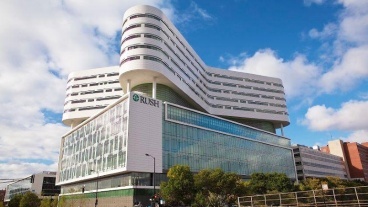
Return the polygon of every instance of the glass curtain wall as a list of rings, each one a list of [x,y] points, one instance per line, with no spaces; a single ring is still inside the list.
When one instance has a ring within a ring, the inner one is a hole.
[[[32,178],[30,177],[23,179],[16,182],[8,185],[6,190],[6,194],[4,200],[8,200],[12,199],[15,195],[19,194],[23,194],[29,191],[31,191],[32,184],[31,182]]]
[[[127,128],[128,116],[128,98],[84,125],[63,138],[61,150],[60,169],[60,175],[59,182],[80,178],[98,172],[103,172],[126,167]]]
[[[215,168],[220,168],[227,172],[234,172],[241,175],[249,175],[256,172],[264,172],[262,173],[274,172],[285,173],[289,177],[295,179],[295,171],[292,150],[290,147],[290,140],[276,135],[244,126],[211,116],[189,110],[169,104],[165,104],[166,112],[166,118],[163,124],[163,169],[167,170],[174,165],[181,164],[190,166],[191,170],[197,172],[202,169]]]

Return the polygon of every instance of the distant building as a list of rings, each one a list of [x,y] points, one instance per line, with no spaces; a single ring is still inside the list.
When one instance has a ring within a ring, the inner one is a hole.
[[[0,203],[4,203],[4,199],[6,191],[4,190],[0,190]]]
[[[331,176],[338,177],[342,179],[347,179],[348,177],[345,165],[343,159],[339,156],[334,155],[319,151],[318,148],[313,149],[305,146],[298,145],[293,147],[293,150],[298,179],[299,180],[303,180],[309,177],[314,177],[314,178]]]
[[[14,182],[7,185],[5,196],[4,200],[6,203],[10,201],[15,195],[20,194],[24,194],[27,192],[32,192],[36,194],[41,198],[43,197],[41,196],[52,196],[60,194],[60,186],[55,186],[56,176],[56,172],[43,171],[43,172],[31,175],[22,179],[20,179]]]
[[[344,142],[340,140],[335,140],[333,141],[329,141],[327,146],[323,147],[322,151],[326,152],[343,157],[346,162],[347,166],[349,170],[350,178],[353,179],[357,179],[368,182],[368,142],[360,144],[356,142]]]

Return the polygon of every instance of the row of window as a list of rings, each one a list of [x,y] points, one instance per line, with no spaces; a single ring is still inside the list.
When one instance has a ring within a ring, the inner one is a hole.
[[[136,45],[132,46],[128,46],[128,50],[133,49],[140,48],[144,48],[153,49],[159,51],[160,51],[172,61],[183,73],[187,78],[192,80],[195,85],[196,85],[202,90],[197,84],[176,62],[171,59],[173,58],[169,58],[167,53],[159,47],[151,45],[148,46],[144,45]],[[207,82],[218,85],[230,86],[231,87],[250,88],[250,86],[244,86],[237,84],[227,83],[223,83],[215,81],[210,80],[202,74],[199,70],[188,57],[184,54],[176,44],[177,49],[182,52],[182,53],[188,60],[197,71]],[[191,72],[196,78],[198,80],[202,83],[204,87],[208,88],[205,83],[203,83],[189,66],[185,63],[166,42],[161,39],[161,38],[158,37],[154,39],[157,39],[164,42],[164,43],[169,49]],[[284,94],[283,90],[278,90],[266,88],[258,87],[254,87],[255,90],[265,91],[275,93],[279,93]],[[244,81],[247,81],[257,83],[262,83],[264,84],[265,82],[256,80],[246,79],[248,78],[242,79],[242,77],[240,81],[246,80]],[[221,75],[217,74],[214,74],[215,77],[232,77],[230,76]],[[140,37],[140,35],[134,34],[134,38],[136,37]],[[123,54],[125,50],[125,48],[123,48],[121,54]],[[271,83],[266,82],[269,85],[271,85]],[[127,41],[125,39],[123,42]]]
[[[231,134],[239,136],[246,137],[257,140],[269,143],[277,144],[277,145],[289,147],[290,145],[290,140],[285,138],[276,136],[272,134],[254,129],[247,126],[229,122],[230,121],[220,119],[212,116],[202,114],[167,104],[166,103],[167,119],[181,122],[182,123],[189,124],[193,126],[197,126],[213,130]]]
[[[89,76],[75,77],[71,78],[67,81],[68,83],[73,80],[76,81],[89,79],[93,79],[99,77],[99,78],[108,77],[118,76],[119,74],[120,73],[112,72],[114,73],[100,74]]]
[[[66,98],[67,97],[72,96],[85,95],[90,94],[103,93],[104,91],[107,92],[118,91],[122,91],[122,88],[118,88],[112,89],[113,88],[109,88],[107,89],[100,89],[96,90],[82,91],[78,93],[79,92],[74,92],[70,94],[67,94]]]
[[[160,58],[153,56],[143,56],[144,59],[153,61],[158,62],[162,64],[171,72],[175,75],[189,87],[194,93],[208,105],[214,108],[224,108],[227,106],[225,105],[217,104],[213,104],[209,102],[204,98],[189,84],[178,74],[165,62]],[[287,112],[283,111],[268,110],[254,109],[247,109],[243,107],[231,106],[229,107],[236,107],[236,109],[240,110],[255,111],[263,113],[282,114],[286,114],[287,116]],[[124,63],[128,61],[141,59],[140,58],[140,56],[132,56],[123,60]],[[226,98],[222,97],[217,97],[215,98],[220,99],[227,100]],[[238,102],[242,100],[239,100],[233,101],[233,98],[229,101],[236,102]],[[253,102],[254,104],[258,104],[259,106],[259,102]],[[212,96],[213,98],[216,96]],[[258,97],[260,96],[259,94]]]
[[[321,164],[308,162],[303,161],[303,165],[307,166],[316,167],[324,169],[336,170],[340,171],[344,171],[344,166],[343,168],[342,162],[340,166],[341,167],[336,167],[328,165]]]
[[[104,189],[108,189],[127,186],[152,186],[152,173],[138,173],[134,172],[132,173],[128,173],[121,175],[115,175],[110,177],[104,178],[98,178],[98,188],[99,190]],[[63,194],[73,192],[82,192],[82,188],[83,186],[85,191],[94,191],[97,186],[96,180],[87,180],[89,181],[79,182],[76,184],[62,186],[61,190]],[[104,197],[119,197],[126,196],[128,191],[129,193],[132,189],[122,189],[124,190],[105,191],[99,192],[99,196]],[[160,174],[156,172],[155,177],[155,183],[158,187],[162,181],[167,181],[166,174]],[[88,171],[90,175],[96,175],[96,173],[92,171]],[[91,169],[95,170],[94,168]]]
[[[144,37],[150,38],[163,42],[170,51],[190,70],[195,77],[199,80],[198,76],[194,72],[188,65],[184,63],[184,62],[179,56],[169,45],[166,41],[162,40],[162,38],[152,34],[148,34],[144,33]],[[158,30],[163,32],[167,37],[169,39],[172,41],[173,45],[175,45],[178,50],[182,53],[182,55],[186,57],[187,59],[202,77],[208,81],[209,81],[199,70],[194,64],[175,43],[159,26],[155,25],[154,28]],[[141,37],[141,34],[134,34],[124,39],[122,42],[123,43],[128,40],[135,38]],[[160,50],[163,54],[169,58],[168,54],[163,50],[160,48],[156,48],[148,48],[151,49]],[[190,79],[191,79],[187,73],[178,66],[185,75]],[[145,24],[146,27],[152,28],[152,24]],[[122,55],[125,51],[125,49],[126,48],[122,49],[121,53]],[[177,63],[171,59],[172,62],[177,65]],[[204,83],[200,80],[201,83],[203,84]],[[129,51],[129,46],[128,49]]]
[[[330,173],[318,171],[308,170],[304,170],[304,174],[308,177],[309,176],[317,175],[324,176],[330,176],[343,177],[347,176],[343,173],[339,174],[335,173]]]
[[[77,84],[71,85],[66,88],[66,90],[67,90],[71,88],[89,87],[94,86],[102,85],[113,84],[119,83],[119,81],[117,80],[112,80],[108,81],[96,82],[91,83]]]
[[[107,106],[109,105],[98,105],[96,106],[90,106],[75,108],[70,108],[63,111],[63,113],[78,111],[84,111],[89,110],[102,109],[106,107]]]
[[[264,81],[254,79],[244,78],[237,77],[226,75],[216,74],[213,73],[211,74],[213,77],[217,77],[227,79],[233,80],[244,81],[248,82],[261,84],[272,85],[278,87],[283,88],[283,85],[281,84],[275,83]]]
[[[327,153],[322,152],[317,150],[312,150],[308,148],[301,147],[300,150],[303,154],[305,153],[313,155],[327,157],[331,159],[335,160],[339,159],[340,161],[342,158],[338,156]]]
[[[88,99],[82,99],[74,100],[66,101],[64,105],[68,104],[69,102],[73,104],[78,103],[92,102],[97,101],[111,100],[116,99],[118,99],[122,96],[117,95],[115,96],[109,96],[96,98]]]
[[[171,47],[164,41],[164,43],[175,56],[183,63],[202,84],[206,87],[206,86],[198,77],[189,66],[185,64],[183,60],[179,57]],[[201,74],[202,78],[203,78],[208,81],[206,82],[211,82],[210,80],[205,77],[193,63],[174,42],[173,43],[177,48],[178,50],[182,52],[182,53],[188,60],[197,70],[197,72]],[[171,59],[170,59],[183,73],[187,78],[192,80],[194,84],[198,86],[192,78],[180,67],[179,66],[176,62]],[[153,27],[160,31],[164,32],[166,36],[170,39],[168,35],[158,26]],[[165,52],[161,49],[156,47],[155,50],[159,50],[167,56],[168,56],[166,52]],[[204,90],[200,87],[198,87],[200,90],[204,92]],[[150,24],[147,26],[152,28],[152,25]],[[158,39],[161,41],[163,40],[160,38],[156,38],[154,39]],[[134,37],[138,37],[135,33]],[[121,51],[124,53],[125,49]],[[132,28],[136,28],[138,26],[136,26]],[[146,24],[145,24],[146,26],[148,25]],[[125,42],[125,41],[126,40],[122,41]],[[149,48],[152,49],[152,48],[153,47]],[[199,64],[198,61],[197,63]],[[148,37],[150,37],[149,35]]]
[[[201,68],[206,74],[211,76],[229,79],[236,80],[245,81],[262,84],[272,85],[283,88],[282,84],[263,81],[245,78],[246,79],[239,79],[238,77],[223,75],[215,74],[207,72],[204,68],[197,60],[192,54],[169,27],[168,26],[163,20],[156,16],[152,14],[138,14],[132,16],[146,17],[155,19],[164,23],[168,29],[172,32],[173,35],[181,44],[194,59]],[[188,61],[192,63],[192,64],[202,76],[204,79],[205,77],[204,76],[193,63],[188,57],[177,45],[167,34],[162,28],[157,25],[149,24],[145,24],[146,28],[147,27],[153,28],[164,33],[166,37],[172,41],[172,42],[182,54],[184,56],[188,59]],[[141,24],[135,24],[126,28],[123,32],[123,33],[128,30],[138,27],[141,27]],[[129,37],[128,37],[122,41],[122,44],[127,40],[131,38]],[[161,38],[156,36],[155,39],[162,40]],[[140,37],[140,35],[135,34],[134,37]],[[176,53],[169,47],[169,48],[176,56]],[[123,25],[124,25],[129,18],[127,18],[124,23]],[[167,44],[166,41],[165,44]],[[179,59],[182,61],[180,58]]]
[[[221,91],[218,89],[214,89],[206,86],[198,77],[189,66],[184,63],[176,54],[166,42],[165,41],[165,45],[176,55],[178,59],[180,59],[183,63],[192,73],[209,91],[217,92]],[[166,52],[165,52],[159,47],[151,45],[133,45],[135,46],[128,47],[128,49],[143,48],[153,49],[156,50],[161,51],[167,58],[168,56]],[[220,85],[222,84],[226,86],[230,86],[251,89],[253,87],[227,83],[223,83],[215,81],[212,81],[203,76],[204,79],[213,84]],[[186,75],[188,79],[191,79],[196,86],[205,94],[207,93],[198,85],[196,83],[178,64],[176,62],[169,58],[174,64],[175,65]],[[279,90],[269,89],[256,87],[253,89],[257,90],[270,92],[277,93],[283,93],[283,91]],[[286,100],[283,98],[275,97],[276,99],[281,100]],[[256,95],[249,94],[252,96],[260,97],[260,95],[254,94]],[[135,34],[134,37],[140,37],[140,35]],[[285,107],[276,105],[274,106],[279,107],[285,108],[286,106]],[[161,41],[163,40],[160,38],[155,38]],[[264,96],[267,98],[273,97],[271,96]],[[240,95],[249,95],[245,93]],[[125,52],[125,49],[121,50]],[[151,58],[151,60],[155,60],[153,59]],[[198,68],[197,71],[199,72]],[[146,33],[145,36],[146,38]]]
[[[329,159],[324,156],[322,157],[323,156],[318,156],[302,153],[303,154],[297,153],[294,155],[296,159],[297,158],[300,157],[305,158],[309,158],[315,160],[320,160],[320,161],[332,163],[337,164],[341,164],[341,161],[334,159]]]
[[[165,55],[173,64],[177,66],[188,79],[192,80],[195,85],[206,95],[206,93],[194,80],[170,57],[169,56],[163,49],[157,46],[148,44],[144,44],[142,45],[137,45],[127,46],[127,50],[129,50],[141,48],[145,48],[154,50],[159,51]],[[216,85],[220,85],[232,87],[236,87],[250,89],[275,93],[279,93],[283,94],[285,93],[281,90],[270,89],[268,88],[254,87],[243,85],[230,83],[213,81],[206,79],[208,82]],[[206,89],[213,92],[221,92],[221,90],[208,87],[206,84],[201,81],[201,82]],[[189,66],[185,63],[176,55],[174,51],[172,51],[192,73],[198,80],[198,77]],[[262,96],[261,94],[262,99],[264,97],[269,99],[273,99],[275,97],[273,96]],[[122,48],[122,52],[123,54],[126,49],[125,47],[123,50]],[[256,94],[253,96],[260,97],[260,95]],[[236,94],[235,90],[233,94]],[[277,98],[282,99],[284,98],[281,98],[277,97]],[[168,48],[172,50],[170,47]]]

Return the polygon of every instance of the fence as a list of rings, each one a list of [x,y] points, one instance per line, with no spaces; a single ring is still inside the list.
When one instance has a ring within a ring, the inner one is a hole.
[[[302,191],[286,193],[270,194],[259,195],[239,197],[238,200],[238,207],[245,207],[249,206],[253,207],[270,206],[284,206],[293,207],[297,206],[304,207],[319,207],[342,206],[352,206],[361,207],[368,206],[368,186],[361,186],[363,187],[342,188],[338,188],[326,190],[320,190]]]

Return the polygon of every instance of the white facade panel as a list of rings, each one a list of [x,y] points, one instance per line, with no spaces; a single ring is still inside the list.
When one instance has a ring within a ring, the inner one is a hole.
[[[129,104],[129,117],[128,136],[127,159],[127,171],[144,172],[153,172],[153,158],[145,155],[148,154],[155,157],[155,164],[156,172],[162,173],[162,108],[163,106],[161,101],[143,96],[137,93],[130,93]]]

